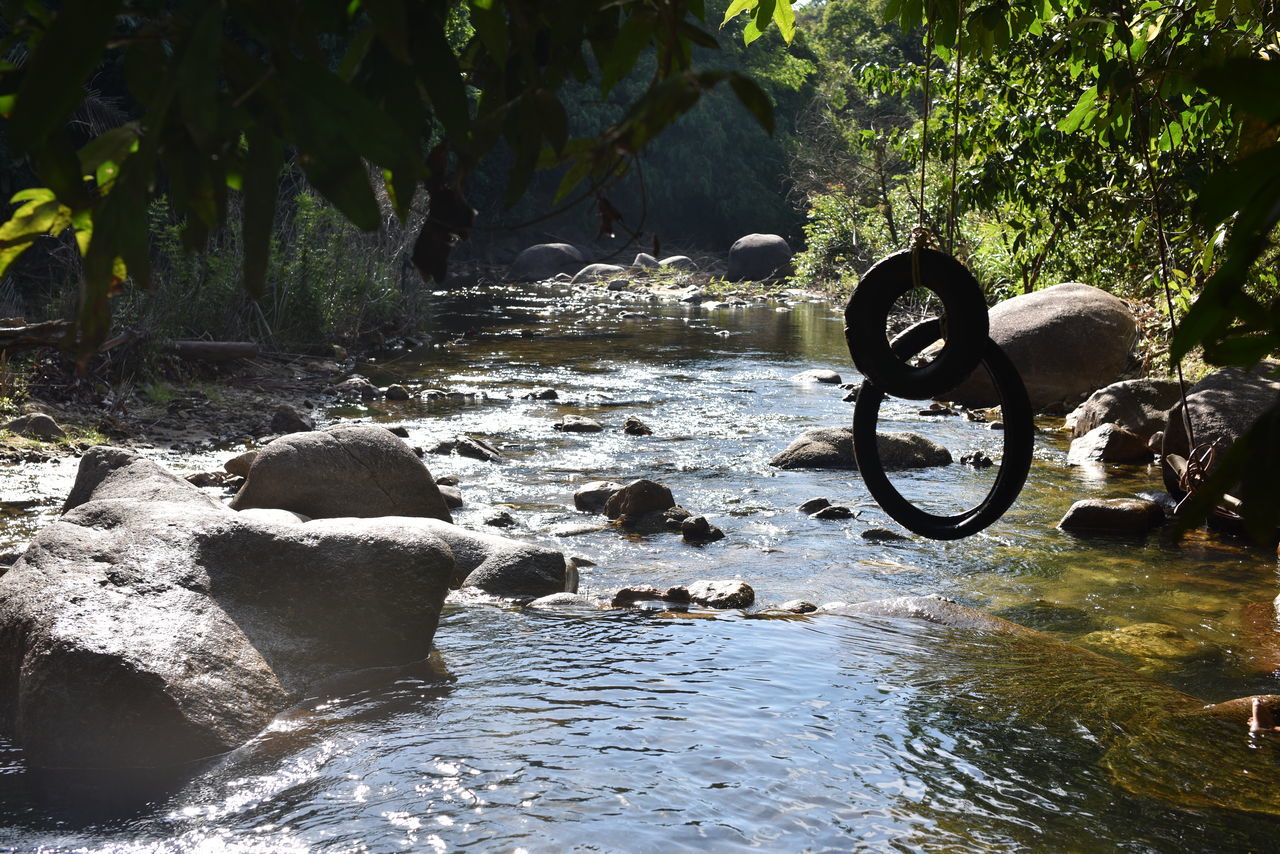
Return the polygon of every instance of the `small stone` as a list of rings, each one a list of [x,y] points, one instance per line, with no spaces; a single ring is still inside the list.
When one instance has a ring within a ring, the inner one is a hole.
[[[701,303],[704,299],[704,295],[701,289],[695,287],[691,287],[678,298],[680,302],[688,304],[696,304]]]
[[[798,511],[807,515],[811,515],[827,507],[832,506],[830,501],[824,497],[818,497],[806,501],[799,506]]]
[[[455,475],[443,475],[434,478],[435,484],[443,486],[457,486],[459,483],[459,478]]]
[[[497,462],[503,459],[501,452],[490,443],[485,440],[465,435],[461,435],[448,440],[444,440],[427,449],[428,453],[435,455],[456,453],[460,456],[491,462]]]
[[[847,393],[842,399],[842,402],[851,403],[856,403],[860,388],[854,388]]]
[[[384,427],[394,435],[400,438],[405,439],[409,438],[409,430],[403,425],[392,425]]]
[[[224,486],[228,476],[225,472],[196,472],[186,476],[185,480],[195,486],[201,488],[205,488],[220,487]]]
[[[407,389],[403,385],[397,384],[393,384],[386,387],[383,392],[386,399],[392,401],[404,401],[409,400],[411,396]]]
[[[652,431],[643,421],[633,416],[628,418],[623,422],[622,430],[625,434],[635,436],[643,436],[652,435]]]
[[[615,492],[622,488],[621,484],[610,481],[594,481],[585,484],[575,492],[574,499],[575,508],[581,511],[592,513],[601,513],[605,512],[606,503]]]
[[[876,542],[887,542],[906,541],[910,538],[889,528],[871,528],[861,532],[860,536],[865,540]]]
[[[228,460],[224,464],[224,468],[226,472],[232,475],[240,477],[247,477],[250,468],[253,462],[257,457],[259,452],[255,449],[241,454]]]
[[[748,607],[754,602],[755,596],[753,588],[742,580],[699,580],[690,585],[688,591],[691,601],[697,604],[717,609],[740,608]]]
[[[988,429],[994,431],[1001,431],[1004,429],[1004,425],[1002,421],[998,420],[993,420],[988,425]]]
[[[630,280],[622,278],[619,278],[609,281],[606,287],[607,290],[615,292],[627,290],[631,284]]]
[[[271,432],[278,434],[286,434],[311,431],[315,429],[313,420],[309,417],[301,414],[290,405],[281,405],[276,411],[272,418],[270,425]]]
[[[647,253],[641,252],[636,255],[631,266],[644,269],[654,268],[659,265],[659,261],[652,255]]]
[[[661,512],[676,505],[670,489],[663,485],[647,479],[639,479],[615,491],[607,500],[605,506],[605,514],[612,519],[627,516],[637,516],[649,512]]]
[[[778,606],[777,610],[787,611],[798,614],[812,613],[818,610],[818,605],[804,600],[794,599],[783,603]]]
[[[580,415],[567,414],[558,422],[553,425],[554,429],[564,432],[591,433],[600,432],[604,429],[603,425],[592,419]]]
[[[968,465],[976,469],[982,469],[990,467],[995,463],[984,451],[977,450],[961,456],[959,461],[963,465]]]
[[[702,544],[717,541],[724,538],[724,532],[719,528],[711,526],[704,516],[697,516],[683,520],[681,524],[681,532],[685,542],[696,544]]]
[[[849,519],[855,517],[856,513],[850,507],[839,505],[829,505],[818,510],[809,515],[812,518],[822,520],[836,520]]]
[[[811,369],[795,375],[790,378],[792,382],[802,382],[840,385],[842,382],[842,378],[837,372],[827,369]]]
[[[955,410],[941,404],[935,403],[926,408],[918,411],[919,416],[942,417],[957,416],[958,414]]]
[[[611,607],[617,608],[632,607],[636,602],[653,600],[685,605],[690,602],[690,592],[687,588],[679,586],[663,590],[651,585],[636,585],[620,589],[615,594],[611,601]]]
[[[459,508],[463,506],[464,502],[461,492],[456,486],[446,485],[442,485],[437,481],[437,487],[447,506],[450,510]]]
[[[497,511],[485,516],[481,523],[488,526],[504,528],[513,526],[517,523],[515,519],[508,511]]]
[[[357,375],[348,378],[334,387],[335,392],[340,396],[345,398],[354,397],[367,401],[378,398],[381,393],[368,379]]]
[[[590,598],[576,593],[560,592],[541,597],[530,602],[526,607],[533,608],[586,608],[595,609],[596,605]]]
[[[521,399],[532,400],[556,400],[559,396],[556,389],[548,387],[540,387],[531,390],[521,395]]]

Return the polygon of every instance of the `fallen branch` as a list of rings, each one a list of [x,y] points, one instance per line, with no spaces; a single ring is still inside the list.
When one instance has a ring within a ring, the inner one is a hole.
[[[259,345],[254,342],[187,340],[176,340],[171,342],[172,351],[180,358],[210,361],[227,361],[258,356],[260,352]]]
[[[69,321],[59,319],[17,326],[0,327],[0,352],[6,353],[27,349],[42,347],[55,347],[60,344],[71,326]]]

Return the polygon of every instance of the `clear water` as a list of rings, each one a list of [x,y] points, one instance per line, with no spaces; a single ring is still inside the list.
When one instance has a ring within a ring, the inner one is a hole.
[[[0,742],[0,850],[440,850],[526,851],[831,850],[1259,850],[1272,848],[1280,820],[1237,811],[1193,809],[1116,786],[1100,759],[1104,747],[1077,720],[1021,717],[1018,693],[1001,698],[1000,715],[975,713],[966,701],[983,666],[970,641],[929,624],[829,616],[781,619],[740,614],[522,610],[459,602],[448,607],[437,635],[437,669],[382,678],[300,703],[261,736],[133,816],[104,820],[59,814],[32,797],[20,750]],[[853,382],[838,312],[819,302],[705,308],[512,290],[439,295],[434,345],[365,370],[377,382],[478,393],[482,397],[338,410],[337,416],[403,423],[419,446],[462,432],[488,437],[508,455],[499,465],[454,457],[428,458],[433,473],[458,475],[466,504],[455,520],[471,526],[500,506],[518,519],[508,535],[548,543],[595,563],[580,570],[582,592],[602,595],[632,583],[677,584],[704,578],[743,578],[755,588],[760,608],[792,599],[857,601],[901,594],[942,593],[1072,641],[1143,623],[1162,623],[1177,641],[1145,654],[1115,652],[1149,678],[1210,701],[1280,689],[1265,660],[1273,629],[1264,610],[1276,591],[1276,558],[1225,540],[1201,535],[1177,546],[1159,540],[1078,540],[1053,527],[1074,499],[1158,488],[1158,473],[1144,468],[1084,469],[1065,465],[1066,440],[1044,428],[1029,484],[1011,512],[984,534],[959,542],[868,543],[859,532],[888,523],[850,471],[775,471],[766,462],[806,428],[849,423],[852,408],[834,386],[795,384],[789,377],[809,368],[835,368]],[[681,506],[706,515],[728,536],[706,547],[688,546],[672,535],[628,536],[573,510],[572,493],[586,480],[638,478],[669,484]],[[0,517],[0,549],[21,542],[54,513],[75,470],[66,463],[0,472],[5,500],[45,501]],[[889,401],[884,428],[922,432],[960,454],[980,447],[998,459],[1001,435],[978,423],[918,416],[919,403]],[[895,477],[905,494],[940,511],[976,503],[993,475],[954,465]],[[816,495],[858,508],[859,518],[838,522],[811,520],[794,509]],[[561,434],[551,424],[566,412],[597,418],[606,433]],[[651,426],[654,436],[626,437],[619,425],[632,414]],[[545,385],[560,391],[557,401],[521,401],[520,394]],[[1024,692],[1053,691],[1055,662],[1046,660],[1044,677]],[[174,468],[208,468],[212,459],[168,458]],[[1204,775],[1231,773],[1205,760]],[[941,678],[966,667],[970,679]]]

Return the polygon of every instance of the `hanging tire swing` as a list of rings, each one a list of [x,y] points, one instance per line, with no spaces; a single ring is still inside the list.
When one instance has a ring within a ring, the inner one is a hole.
[[[926,512],[905,499],[888,478],[880,458],[877,437],[879,411],[885,394],[870,378],[864,381],[857,397],[853,425],[853,450],[861,476],[873,498],[895,520],[914,533],[938,540],[957,540],[979,532],[1001,517],[1017,498],[1029,472],[1034,444],[1033,412],[1026,389],[1016,368],[996,343],[984,335],[984,345],[979,351],[964,351],[976,357],[964,375],[981,365],[986,368],[1000,396],[1004,426],[1002,459],[995,481],[982,502],[972,509],[953,515],[937,515]],[[942,322],[935,318],[913,326],[895,338],[890,346],[894,362],[914,356],[940,338]],[[953,384],[944,384],[930,393],[937,394],[950,389]],[[850,351],[858,349],[850,339]]]
[[[853,455],[870,494],[895,521],[917,534],[939,540],[954,540],[976,534],[998,519],[1016,500],[1029,473],[1034,443],[1033,413],[1026,389],[1015,366],[989,336],[989,320],[982,288],[969,270],[950,254],[931,247],[932,236],[925,226],[925,186],[930,104],[930,63],[927,59],[924,70],[924,103],[920,160],[919,220],[912,234],[912,248],[884,257],[861,278],[845,310],[845,336],[853,362],[865,378],[856,400],[853,427]],[[931,514],[905,499],[888,478],[880,458],[877,435],[879,413],[885,394],[915,400],[940,397],[954,388],[980,366],[984,366],[999,393],[1004,424],[1002,461],[993,485],[978,506],[954,515]],[[915,287],[933,291],[942,302],[943,316],[916,324],[889,342],[886,331],[896,301]],[[965,17],[964,0],[960,0],[955,47],[955,90],[949,215],[947,219],[948,249],[953,248],[957,225],[957,171],[959,144],[961,60],[961,31]],[[909,362],[940,338],[945,344],[929,363],[913,366]],[[927,29],[926,57],[933,55],[933,19]]]

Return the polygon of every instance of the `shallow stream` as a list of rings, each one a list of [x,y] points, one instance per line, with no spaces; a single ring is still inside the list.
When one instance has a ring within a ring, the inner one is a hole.
[[[736,612],[536,611],[459,601],[447,607],[436,637],[440,660],[433,670],[377,679],[300,703],[253,743],[220,759],[175,792],[129,818],[86,821],[52,812],[31,796],[20,750],[0,740],[0,850],[668,851],[691,850],[1266,850],[1274,847],[1280,819],[1218,809],[1193,810],[1117,787],[1100,761],[1101,747],[1075,720],[1021,720],[1015,696],[994,714],[977,714],[940,674],[966,641],[934,625],[827,615],[780,619]],[[456,474],[467,505],[454,518],[467,527],[504,508],[517,520],[504,534],[546,543],[594,563],[581,569],[581,592],[603,595],[631,583],[682,584],[705,578],[742,578],[757,590],[757,610],[797,597],[818,603],[938,593],[1110,654],[1152,678],[1209,701],[1280,690],[1259,638],[1274,633],[1267,605],[1277,594],[1277,559],[1229,540],[1200,534],[1184,541],[1073,538],[1054,527],[1069,505],[1082,496],[1128,496],[1160,485],[1154,468],[1067,466],[1059,419],[1043,421],[1030,481],[1010,513],[983,534],[960,542],[869,542],[859,535],[869,527],[892,527],[850,471],[775,471],[767,461],[806,428],[847,424],[853,411],[837,387],[791,381],[807,368],[834,368],[854,382],[838,312],[819,300],[713,307],[503,289],[437,295],[433,346],[361,368],[374,381],[469,395],[335,410],[330,415],[403,424],[420,447],[464,431],[491,439],[508,458],[497,464],[455,457],[427,458],[434,475]],[[573,509],[573,493],[584,481],[641,478],[665,482],[680,504],[726,531],[725,540],[696,548],[671,535],[629,536]],[[1,471],[0,551],[18,546],[55,513],[75,473],[70,460]],[[921,432],[960,454],[980,448],[999,460],[1000,436],[984,424],[919,415],[920,402],[888,401],[881,415],[886,428]],[[976,504],[994,474],[955,464],[894,476],[904,494],[939,511]],[[819,495],[861,511],[852,521],[819,521],[797,512],[799,503]],[[600,434],[557,433],[552,423],[567,412],[596,418],[608,427]],[[181,457],[156,454],[179,472],[219,467],[227,452]],[[654,435],[633,438],[618,429],[628,415],[644,420]],[[1053,691],[1055,661],[1026,690]],[[523,393],[549,385],[560,394],[555,401],[523,400]],[[1224,775],[1206,750],[1203,774]]]

